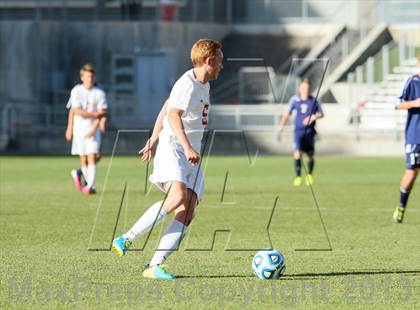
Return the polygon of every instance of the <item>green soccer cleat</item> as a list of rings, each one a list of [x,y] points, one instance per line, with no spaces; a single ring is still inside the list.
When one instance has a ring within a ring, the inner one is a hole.
[[[393,217],[394,222],[397,223],[402,223],[403,221],[405,210],[405,208],[399,207],[397,207],[394,212]]]
[[[313,176],[310,174],[309,173],[306,177],[306,182],[305,182],[307,186],[313,185],[314,179],[313,181]]]
[[[295,186],[300,186],[302,183],[302,177],[299,176],[295,178],[293,184]]]
[[[131,241],[122,236],[119,237],[113,240],[112,247],[117,253],[120,256],[124,256],[126,253],[127,248],[129,248],[131,244]]]
[[[176,276],[171,274],[166,270],[168,266],[161,264],[163,265],[158,265],[151,267],[148,265],[145,266],[145,269],[143,273],[143,277],[147,278],[156,279],[174,279],[177,277]]]

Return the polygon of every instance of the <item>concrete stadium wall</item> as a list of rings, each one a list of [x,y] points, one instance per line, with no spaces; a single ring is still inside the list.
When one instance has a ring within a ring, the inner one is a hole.
[[[72,22],[64,23],[47,21],[39,23],[30,21],[1,21],[0,26],[0,97],[6,97],[40,101],[47,100],[52,85],[58,90],[69,89],[79,81],[79,69],[85,62],[93,62],[98,67],[98,80],[106,87],[111,85],[111,58],[114,53],[131,53],[138,49],[169,48],[174,51],[177,76],[190,66],[189,55],[190,47],[198,38],[209,37],[221,40],[228,33],[230,28],[224,25],[210,24],[162,23],[144,22],[140,23],[126,22]]]
[[[190,66],[189,61],[189,49],[193,42],[200,37],[211,37],[222,40],[232,29],[226,25],[204,24],[108,22],[73,22],[65,24],[54,22],[44,22],[40,23],[20,21],[1,21],[0,26],[0,107],[6,101],[5,97],[18,98],[32,102],[49,102],[51,84],[58,90],[64,88],[68,97],[68,91],[79,79],[79,67],[86,62],[94,62],[98,67],[98,80],[106,86],[111,86],[111,58],[113,53],[130,53],[139,48],[172,48],[174,51],[177,75]],[[340,120],[344,125],[348,118],[348,111],[346,107],[339,111],[332,112],[325,105],[327,117],[319,125],[322,139],[319,143],[319,152],[327,154],[382,155],[400,155],[402,141],[394,141],[392,132],[385,135],[380,133],[361,141],[355,141],[353,132],[347,127],[338,129],[337,124],[325,127],[329,119]],[[19,141],[23,147],[18,150],[45,153],[65,153],[66,148],[62,132],[57,132],[57,138],[45,137],[34,131],[32,136],[28,136],[26,140]],[[292,144],[291,135],[286,133],[283,141],[277,145],[273,131],[270,135],[256,136],[255,141],[267,139],[262,153],[290,153]],[[114,142],[113,134],[109,133],[104,142],[104,152],[109,153]],[[335,132],[327,132],[326,128],[333,128]],[[280,32],[285,29],[274,29]],[[232,144],[227,140],[228,147]]]

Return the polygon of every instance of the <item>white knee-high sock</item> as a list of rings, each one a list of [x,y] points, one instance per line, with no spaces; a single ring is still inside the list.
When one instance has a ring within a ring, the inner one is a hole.
[[[149,208],[140,218],[127,233],[123,235],[123,236],[131,241],[133,241],[140,235],[150,231],[153,227],[158,225],[164,218],[168,214],[164,211],[163,206],[163,201],[158,201]]]
[[[167,229],[164,235],[161,239],[158,248],[155,253],[149,265],[150,266],[154,266],[159,264],[163,264],[172,253],[177,250],[184,235],[185,235],[185,231],[187,227],[182,223],[174,219],[170,224]]]
[[[83,176],[87,184],[88,176],[88,170],[87,166],[81,166],[81,171],[82,169]]]
[[[87,186],[91,188],[95,188],[96,186],[96,165],[88,165],[87,167],[88,173]]]

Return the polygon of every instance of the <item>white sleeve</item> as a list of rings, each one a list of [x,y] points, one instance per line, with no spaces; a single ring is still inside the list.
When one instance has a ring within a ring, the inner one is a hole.
[[[295,108],[295,103],[296,99],[297,99],[299,98],[295,95],[293,95],[289,100],[287,110],[290,116],[293,112],[293,111],[296,107]]]
[[[108,106],[106,98],[106,95],[104,91],[100,91],[98,97],[98,109],[102,109],[105,110],[109,107]]]
[[[77,91],[74,87],[71,92],[70,98],[67,104],[67,107],[68,109],[73,108],[81,108],[82,106],[82,102],[81,104],[80,98],[78,95]]]
[[[185,111],[187,110],[189,105],[191,101],[193,90],[193,84],[191,83],[176,83],[173,88],[169,97],[168,102],[168,110],[171,108],[176,108]]]
[[[71,97],[70,97],[66,105],[66,109],[70,110],[72,106],[71,99]]]

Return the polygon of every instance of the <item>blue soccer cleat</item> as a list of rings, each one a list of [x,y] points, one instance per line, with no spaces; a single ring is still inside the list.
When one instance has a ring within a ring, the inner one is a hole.
[[[113,240],[112,247],[117,253],[119,256],[123,256],[126,254],[127,248],[131,245],[131,241],[130,241],[126,238],[122,236],[119,237]]]
[[[147,278],[156,279],[174,279],[177,277],[176,276],[171,274],[166,270],[168,266],[164,265],[158,265],[151,267],[150,268],[147,264],[143,273],[143,277]]]

